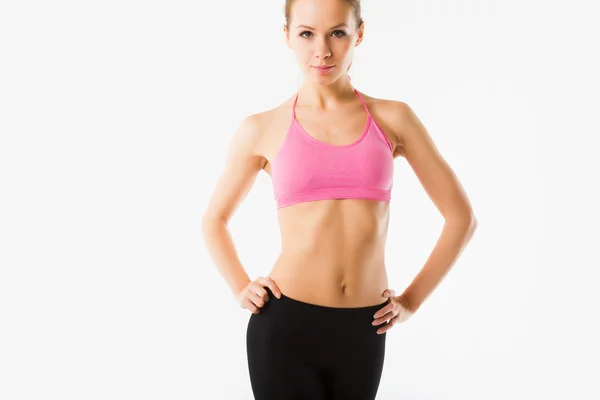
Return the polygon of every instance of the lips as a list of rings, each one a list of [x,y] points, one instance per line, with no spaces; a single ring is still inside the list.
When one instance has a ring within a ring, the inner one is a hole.
[[[335,66],[335,63],[334,65],[314,66],[312,66],[317,74],[322,75],[322,76],[327,75],[332,71]]]

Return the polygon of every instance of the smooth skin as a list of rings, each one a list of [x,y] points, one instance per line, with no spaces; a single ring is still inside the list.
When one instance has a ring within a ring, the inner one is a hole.
[[[373,325],[381,326],[377,333],[383,333],[413,315],[450,269],[472,236],[477,224],[467,197],[459,181],[436,147],[429,133],[410,106],[404,102],[370,97],[361,92],[369,111],[393,145],[393,158],[404,157],[434,204],[445,219],[444,228],[428,260],[410,285],[398,297],[388,285],[384,255],[390,214],[389,203],[362,199],[333,199],[301,203],[279,209],[278,217],[282,241],[282,250],[268,276],[251,280],[242,266],[227,227],[232,216],[253,186],[259,172],[273,173],[271,163],[281,146],[290,124],[294,95],[273,109],[247,116],[240,124],[231,141],[225,167],[203,217],[203,232],[208,251],[241,306],[257,314],[269,298],[265,287],[269,287],[277,298],[282,293],[297,300],[332,307],[360,307],[380,304],[388,297],[392,300],[374,315]],[[336,146],[352,143],[360,136],[367,122],[367,116],[349,80],[348,73],[354,50],[363,40],[364,24],[357,28],[350,6],[343,0],[295,0],[290,25],[284,28],[286,43],[293,51],[305,78],[300,90],[295,115],[300,125],[317,140]],[[327,75],[319,74],[314,67],[321,65],[336,65]]]

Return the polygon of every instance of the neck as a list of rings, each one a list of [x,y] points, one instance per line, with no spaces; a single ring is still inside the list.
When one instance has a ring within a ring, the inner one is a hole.
[[[355,92],[348,75],[344,75],[331,84],[329,85],[318,85],[311,82],[303,82],[298,91],[298,97],[302,99],[297,102],[323,110],[335,107],[347,99],[355,97]]]

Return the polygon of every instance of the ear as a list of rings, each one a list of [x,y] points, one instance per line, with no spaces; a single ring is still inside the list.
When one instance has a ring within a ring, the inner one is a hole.
[[[288,47],[288,48],[292,49],[292,48],[289,36],[289,32],[286,26],[283,27],[284,34],[284,38]]]
[[[362,42],[364,34],[364,21],[363,21],[360,26],[357,32],[358,38],[355,44],[355,47],[359,45]]]

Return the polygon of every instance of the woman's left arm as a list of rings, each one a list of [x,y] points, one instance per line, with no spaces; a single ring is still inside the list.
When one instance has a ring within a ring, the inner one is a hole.
[[[453,171],[441,155],[426,128],[409,105],[403,102],[394,102],[393,106],[394,110],[393,115],[390,119],[390,126],[399,144],[398,153],[405,158],[413,170],[424,189],[445,220],[441,234],[425,264],[411,283],[400,296],[413,312],[417,310],[447,274],[471,238],[476,228],[477,224],[471,205],[463,188]]]

